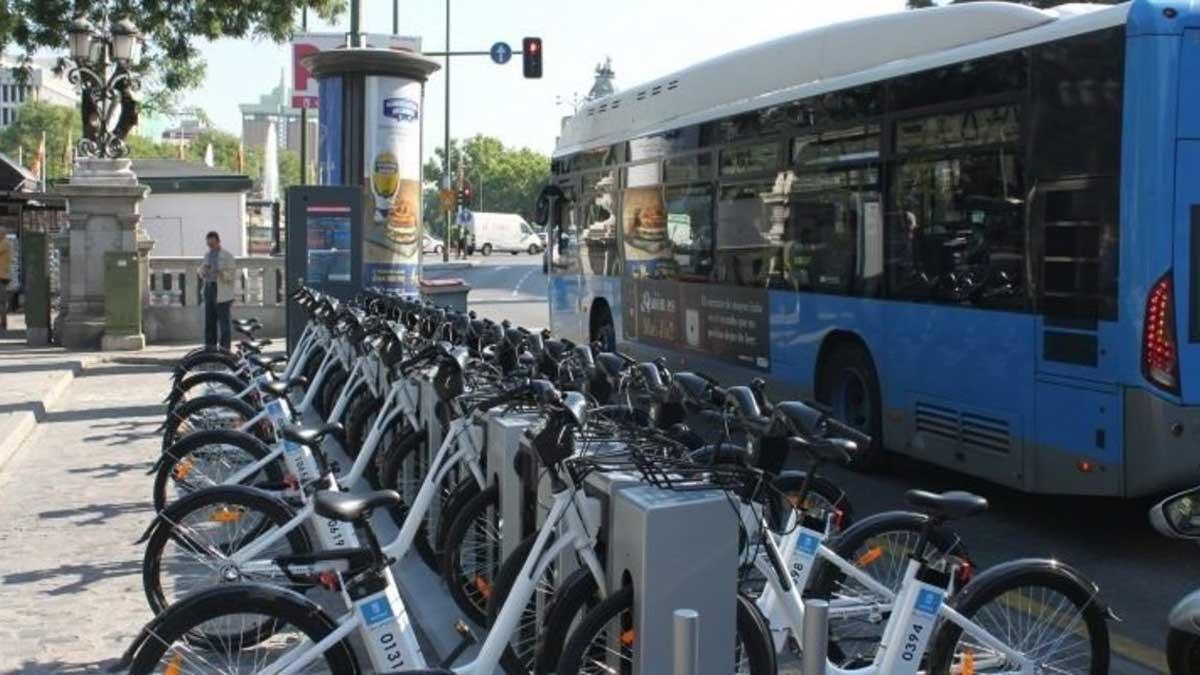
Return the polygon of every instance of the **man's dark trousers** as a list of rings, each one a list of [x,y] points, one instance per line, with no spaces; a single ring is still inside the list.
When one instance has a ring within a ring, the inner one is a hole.
[[[206,282],[204,288],[205,318],[205,345],[210,346],[218,344],[227,349],[231,348],[231,309],[232,301],[218,303],[216,300],[217,296],[217,284],[213,282]]]

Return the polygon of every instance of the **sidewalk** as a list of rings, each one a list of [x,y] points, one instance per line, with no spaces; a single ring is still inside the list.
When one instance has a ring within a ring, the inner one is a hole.
[[[60,399],[83,369],[105,365],[171,365],[193,347],[176,345],[152,346],[140,352],[69,352],[57,346],[29,347],[24,342],[24,318],[17,313],[9,316],[10,331],[0,333],[0,472],[30,435],[51,406]],[[159,387],[158,397],[166,394],[164,387]]]
[[[141,587],[141,547],[133,544],[150,521],[153,511],[146,472],[159,452],[157,428],[164,410],[160,402],[168,385],[169,361],[182,350],[177,346],[133,354],[69,354],[58,349],[25,349],[10,332],[0,340],[0,432],[7,449],[0,471],[0,573],[0,673],[36,674],[97,672],[118,658],[150,615]]]

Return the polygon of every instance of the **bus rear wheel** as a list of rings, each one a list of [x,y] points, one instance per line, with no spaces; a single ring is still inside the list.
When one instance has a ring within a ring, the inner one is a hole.
[[[882,442],[881,416],[882,408],[879,383],[873,362],[866,350],[856,342],[845,342],[834,347],[821,366],[817,389],[817,399],[831,407],[835,417],[872,437],[872,444],[868,447],[860,447],[850,463],[851,468],[862,470],[878,470],[884,466],[884,454]]]

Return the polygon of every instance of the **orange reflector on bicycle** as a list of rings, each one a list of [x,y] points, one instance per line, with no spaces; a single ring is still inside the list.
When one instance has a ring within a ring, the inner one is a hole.
[[[180,654],[175,653],[165,669],[164,670],[164,675],[178,675],[181,671],[180,667],[182,658]]]
[[[489,599],[492,591],[491,584],[481,575],[476,574],[473,580],[473,584],[476,589],[484,599]]]
[[[212,515],[210,519],[214,522],[223,523],[230,523],[238,521],[244,514],[244,510],[237,509],[233,509],[229,507],[219,507]]]
[[[622,646],[627,647],[632,647],[635,642],[636,633],[633,629],[629,629],[622,632],[620,639]]]
[[[974,675],[975,671],[975,661],[973,652],[967,649],[964,653],[961,668],[961,675]]]
[[[861,567],[865,567],[871,564],[880,558],[883,554],[883,547],[876,546],[871,548],[855,561],[856,566]]]
[[[193,466],[194,461],[190,458],[185,459],[176,466],[174,472],[174,478],[177,480],[182,480],[186,478]]]

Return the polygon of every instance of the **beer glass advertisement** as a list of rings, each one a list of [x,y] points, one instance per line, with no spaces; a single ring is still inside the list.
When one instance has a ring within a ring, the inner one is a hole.
[[[686,349],[765,371],[770,371],[770,357],[768,315],[768,294],[765,289],[685,283],[626,276],[622,280],[622,299],[624,310],[624,336],[658,346]]]
[[[422,84],[404,78],[372,76],[366,78],[365,151],[366,160],[365,175],[369,177],[370,207],[364,218],[364,286],[416,294],[420,233],[420,116]]]

